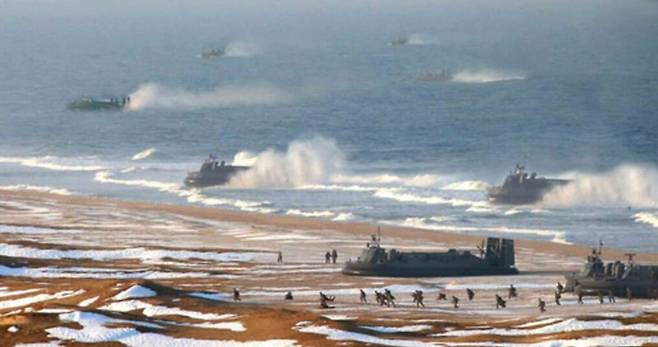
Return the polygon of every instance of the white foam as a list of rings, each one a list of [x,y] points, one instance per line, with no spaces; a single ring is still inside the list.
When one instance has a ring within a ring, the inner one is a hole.
[[[556,187],[550,191],[543,197],[542,204],[549,206],[569,206],[587,204],[621,203],[636,206],[656,206],[658,202],[658,170],[653,167],[638,165],[622,165],[604,173],[572,173],[564,176],[571,176],[573,181],[565,185]]]
[[[408,41],[407,44],[412,45],[435,45],[439,44],[439,42],[438,38],[433,37],[423,34],[413,34],[408,37]]]
[[[327,182],[330,177],[341,172],[344,166],[344,157],[334,140],[317,136],[309,139],[292,141],[284,153],[270,148],[260,153],[253,159],[248,160],[251,164],[251,168],[232,177],[228,185],[234,187],[250,188],[259,187],[296,187]],[[253,158],[255,155],[240,151],[235,157],[233,163],[242,164],[247,157]]]
[[[0,163],[4,163],[17,164],[22,166],[39,168],[57,171],[97,171],[106,169],[102,166],[94,165],[88,165],[68,164],[64,162],[73,160],[71,159],[65,159],[52,156],[45,156],[43,157],[0,157]]]
[[[426,174],[411,176],[401,176],[385,173],[381,174],[371,175],[345,175],[343,174],[332,177],[332,182],[348,184],[377,185],[401,185],[415,187],[428,187],[437,184],[442,178],[441,176],[433,174]]]
[[[153,154],[157,151],[156,148],[151,147],[136,154],[132,156],[131,160],[141,160],[147,158]]]
[[[655,228],[658,228],[658,214],[651,213],[647,212],[639,212],[641,213],[637,213],[632,216],[635,221],[639,223],[644,223],[649,225]]]
[[[508,71],[482,69],[480,70],[466,70],[460,71],[454,74],[451,81],[461,83],[487,83],[526,79],[525,75],[521,73]]]
[[[291,93],[269,83],[262,82],[240,85],[228,85],[205,91],[192,91],[165,87],[154,83],[143,84],[136,91],[131,94],[131,100],[129,106],[129,110],[139,110],[147,108],[187,109],[210,108],[261,105],[269,105],[288,102],[293,98]]]
[[[134,285],[129,288],[121,292],[113,297],[112,300],[117,301],[128,299],[137,298],[152,297],[157,295],[156,292],[148,288],[138,285]]]
[[[246,41],[237,40],[231,42],[226,46],[225,51],[226,56],[231,57],[250,57],[262,54],[262,50],[254,44]]]
[[[488,208],[491,206],[485,201],[476,201],[451,198],[446,198],[439,196],[422,196],[413,194],[398,188],[380,188],[372,195],[379,198],[396,200],[396,201],[408,203],[418,203],[432,205],[449,205],[457,207],[471,207]]]
[[[468,180],[464,181],[460,181],[451,183],[441,188],[444,190],[467,191],[484,191],[489,185],[487,182],[474,180]]]

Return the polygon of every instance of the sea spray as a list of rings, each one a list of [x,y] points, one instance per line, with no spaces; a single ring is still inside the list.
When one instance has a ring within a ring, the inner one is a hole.
[[[455,73],[452,77],[451,81],[461,83],[488,83],[505,81],[516,80],[522,80],[527,78],[526,75],[521,73],[508,71],[484,69],[482,70],[463,70]]]
[[[331,176],[341,173],[344,167],[344,156],[333,140],[319,136],[310,139],[292,141],[285,152],[281,152],[271,149],[262,152],[255,156],[247,152],[238,153],[234,159],[234,164],[251,164],[250,169],[233,177],[228,185],[234,187],[248,188],[259,187],[296,187],[327,182]]]
[[[543,197],[542,204],[547,206],[560,207],[588,204],[600,204],[621,203],[633,206],[656,206],[658,201],[658,170],[654,167],[635,165],[622,165],[608,172],[597,174],[576,174],[574,180],[566,185],[554,188]]]
[[[143,84],[137,90],[131,94],[129,109],[134,111],[149,108],[184,109],[189,109],[265,105],[289,102],[293,98],[291,93],[269,83],[260,82],[251,84],[222,86],[211,90],[203,91],[192,91],[167,87],[154,83]]]
[[[262,54],[262,50],[259,47],[252,43],[238,40],[233,41],[227,45],[225,50],[226,56],[231,57],[250,57]]]

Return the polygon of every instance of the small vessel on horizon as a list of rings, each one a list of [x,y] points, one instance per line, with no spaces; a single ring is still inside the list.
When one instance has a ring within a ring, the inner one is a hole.
[[[205,59],[216,58],[221,57],[225,55],[225,50],[221,49],[210,49],[201,53],[201,57]]]
[[[200,188],[219,185],[223,185],[229,182],[232,177],[241,172],[248,170],[251,167],[245,166],[239,166],[227,164],[223,161],[219,162],[214,154],[210,154],[208,158],[203,163],[199,171],[188,172],[187,176],[184,180],[184,186]]]
[[[399,37],[389,42],[390,47],[391,46],[395,46],[394,47],[406,45],[409,43],[409,39],[405,37]]]
[[[421,81],[436,82],[444,82],[452,80],[454,75],[449,69],[444,69],[439,72],[423,72],[417,75],[417,80]]]
[[[514,241],[510,239],[488,237],[486,244],[477,245],[480,255],[476,255],[467,250],[461,251],[450,249],[446,252],[404,252],[393,249],[388,251],[381,246],[381,236],[372,235],[372,239],[357,259],[346,262],[342,270],[342,274],[362,276],[407,277],[471,276],[479,276],[513,274],[517,274],[518,270],[514,266],[515,262],[514,249]]]
[[[518,205],[535,203],[541,201],[545,193],[556,187],[565,185],[571,182],[570,180],[549,178],[541,177],[537,177],[536,172],[529,175],[525,172],[525,167],[517,164],[516,169],[507,176],[502,186],[495,186],[487,189],[487,195],[490,201],[501,204],[509,204]]]
[[[125,96],[121,98],[97,99],[87,96],[82,97],[82,98],[72,101],[68,104],[68,108],[72,110],[87,110],[91,111],[104,110],[121,110],[125,109],[129,106],[130,102],[130,96]]]

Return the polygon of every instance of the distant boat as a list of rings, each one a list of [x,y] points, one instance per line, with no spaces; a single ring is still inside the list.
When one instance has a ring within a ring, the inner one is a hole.
[[[205,59],[216,58],[221,57],[225,55],[225,51],[222,49],[210,49],[201,53],[201,57]]]
[[[496,186],[489,188],[487,192],[490,200],[495,203],[508,204],[531,204],[541,201],[545,193],[556,187],[568,184],[570,180],[546,178],[544,177],[538,177],[533,172],[529,177],[523,166],[517,165],[514,171],[507,176],[502,186]]]
[[[445,69],[440,72],[425,72],[421,73],[417,76],[417,80],[421,81],[438,82],[444,82],[452,80],[454,75],[453,73],[446,69]]]
[[[91,97],[86,96],[79,99],[73,101],[68,104],[68,108],[72,110],[92,111],[105,110],[121,110],[125,108],[129,105],[130,101],[130,97],[128,96],[120,98],[100,99],[95,99]]]
[[[389,45],[392,46],[401,46],[406,45],[409,43],[409,39],[408,38],[400,37],[389,42]]]
[[[196,187],[200,188],[212,186],[223,185],[229,182],[231,178],[241,172],[248,170],[251,167],[243,166],[227,165],[224,161],[218,162],[215,156],[211,154],[203,163],[199,171],[189,172],[183,183],[189,187]]]

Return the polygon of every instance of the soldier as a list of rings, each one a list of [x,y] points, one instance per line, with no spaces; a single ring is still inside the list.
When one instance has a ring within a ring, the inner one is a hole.
[[[283,261],[283,256],[281,251],[279,251],[277,255],[277,263],[282,263]]]
[[[447,300],[447,297],[445,293],[439,292],[438,295],[437,300]]]
[[[604,300],[602,291],[599,290],[598,293],[597,293],[600,304],[604,304]]]
[[[394,307],[396,307],[395,302],[395,297],[394,297],[389,289],[385,289],[385,291],[384,295],[386,300]]]
[[[417,290],[412,293],[413,300],[416,304],[417,308],[421,306],[424,308],[425,307],[423,301],[424,299],[422,290]]]
[[[554,293],[555,295],[555,301],[556,305],[561,305],[561,301],[560,303],[561,298],[561,294],[559,290]]]
[[[363,303],[367,303],[367,297],[365,292],[361,289],[360,290],[360,302]]]
[[[616,302],[614,294],[613,294],[612,290],[608,290],[607,295],[608,295],[608,299],[609,303],[614,303]]]
[[[457,296],[452,296],[452,302],[455,309],[458,309],[459,298],[455,297]]]
[[[510,286],[508,290],[508,299],[510,299],[514,297],[517,297],[518,293],[517,294],[517,289],[512,285],[514,284],[510,284]]]
[[[291,291],[288,291],[285,296],[284,299],[287,300],[293,300],[293,295]]]
[[[584,303],[582,299],[583,299],[584,293],[582,290],[578,290],[577,295],[578,295],[578,299],[577,303],[579,304],[583,304]]]
[[[497,309],[501,308],[499,307],[506,308],[506,302],[500,295],[496,294],[495,296],[496,300],[496,309]]]
[[[234,288],[233,291],[233,300],[236,301],[241,301],[240,293],[238,288]]]
[[[335,264],[338,256],[338,254],[336,250],[337,249],[333,249],[331,253],[332,262]]]
[[[331,259],[331,254],[328,250],[325,254],[325,264],[329,264]]]
[[[328,302],[332,302],[336,299],[335,298],[334,296],[326,296],[324,293],[320,292],[320,306],[325,309],[334,308],[334,306],[332,306],[328,305]]]
[[[559,281],[557,285],[557,290],[559,294],[562,294],[564,290],[564,287]]]
[[[375,289],[376,302],[381,306],[385,305],[384,304],[383,295],[379,292],[376,290]]]
[[[473,299],[475,294],[474,291],[468,288],[467,287],[466,291],[468,298],[469,301],[472,301]]]
[[[631,302],[632,300],[632,293],[631,289],[627,287],[626,289],[626,293],[628,301]]]
[[[538,306],[540,310],[541,314],[542,313],[546,311],[545,306],[546,308],[546,304],[545,301],[540,298],[538,300]]]

